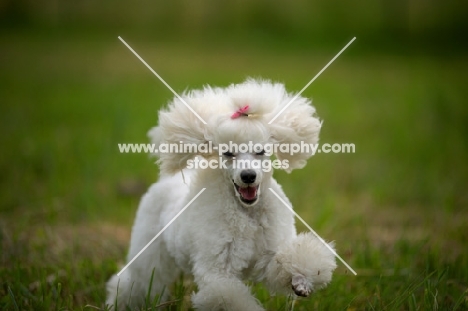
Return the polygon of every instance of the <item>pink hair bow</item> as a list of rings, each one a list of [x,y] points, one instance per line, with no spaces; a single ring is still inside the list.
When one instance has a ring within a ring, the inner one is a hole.
[[[235,119],[242,116],[248,116],[248,114],[246,113],[249,108],[249,105],[246,105],[246,106],[239,108],[235,113],[231,115],[231,119]]]

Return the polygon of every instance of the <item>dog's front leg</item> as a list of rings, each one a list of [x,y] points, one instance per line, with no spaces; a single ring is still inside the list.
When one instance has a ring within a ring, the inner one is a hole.
[[[299,296],[306,297],[316,290],[323,288],[331,281],[332,273],[336,267],[336,261],[334,255],[321,241],[311,234],[307,233],[298,235],[292,241],[280,246],[276,252],[265,256],[263,260],[264,271],[262,275],[262,279],[272,291],[288,294],[294,293]],[[328,245],[333,247],[333,243]]]
[[[237,311],[241,310],[256,311],[264,311],[264,309],[251,294],[249,288],[239,279],[237,277],[226,274],[214,273],[210,272],[201,276],[196,276],[195,280],[199,288],[199,292],[192,294],[192,302],[195,309],[203,311]]]

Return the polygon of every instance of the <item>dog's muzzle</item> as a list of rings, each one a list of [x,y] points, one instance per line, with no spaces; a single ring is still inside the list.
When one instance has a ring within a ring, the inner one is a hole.
[[[246,186],[241,186],[237,184],[233,181],[236,190],[242,203],[246,205],[251,205],[255,204],[258,200],[258,193],[259,185],[254,185],[257,177],[256,171],[249,169],[241,171],[240,178],[245,185]]]

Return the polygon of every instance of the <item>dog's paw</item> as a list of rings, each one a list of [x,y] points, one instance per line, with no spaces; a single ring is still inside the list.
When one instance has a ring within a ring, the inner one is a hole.
[[[300,274],[297,274],[292,277],[291,285],[294,292],[297,296],[306,297],[307,297],[311,294],[313,290],[313,286],[312,285],[306,278],[306,277]]]

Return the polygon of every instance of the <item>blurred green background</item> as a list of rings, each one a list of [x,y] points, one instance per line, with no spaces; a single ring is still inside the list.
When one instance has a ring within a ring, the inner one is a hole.
[[[241,82],[249,75],[284,82],[289,91],[299,91],[353,36],[358,38],[303,94],[311,99],[324,122],[321,143],[356,143],[356,154],[320,154],[312,158],[305,169],[291,173],[275,172],[299,214],[325,239],[336,241],[338,252],[359,274],[353,277],[341,264],[330,287],[307,300],[297,301],[294,310],[385,310],[468,309],[468,113],[467,60],[468,2],[404,1],[234,1],[66,1],[0,0],[0,246],[0,308],[7,310],[91,309],[87,305],[102,308],[105,295],[104,283],[124,260],[134,215],[141,194],[159,175],[154,160],[143,154],[119,154],[117,143],[147,142],[146,131],[157,123],[157,111],[173,96],[117,38],[121,36],[178,92],[208,84],[220,86]],[[261,287],[254,290],[268,310],[289,310],[282,298],[270,298]],[[183,300],[172,309],[188,310],[187,293],[178,295]],[[306,230],[299,222],[298,230]]]

